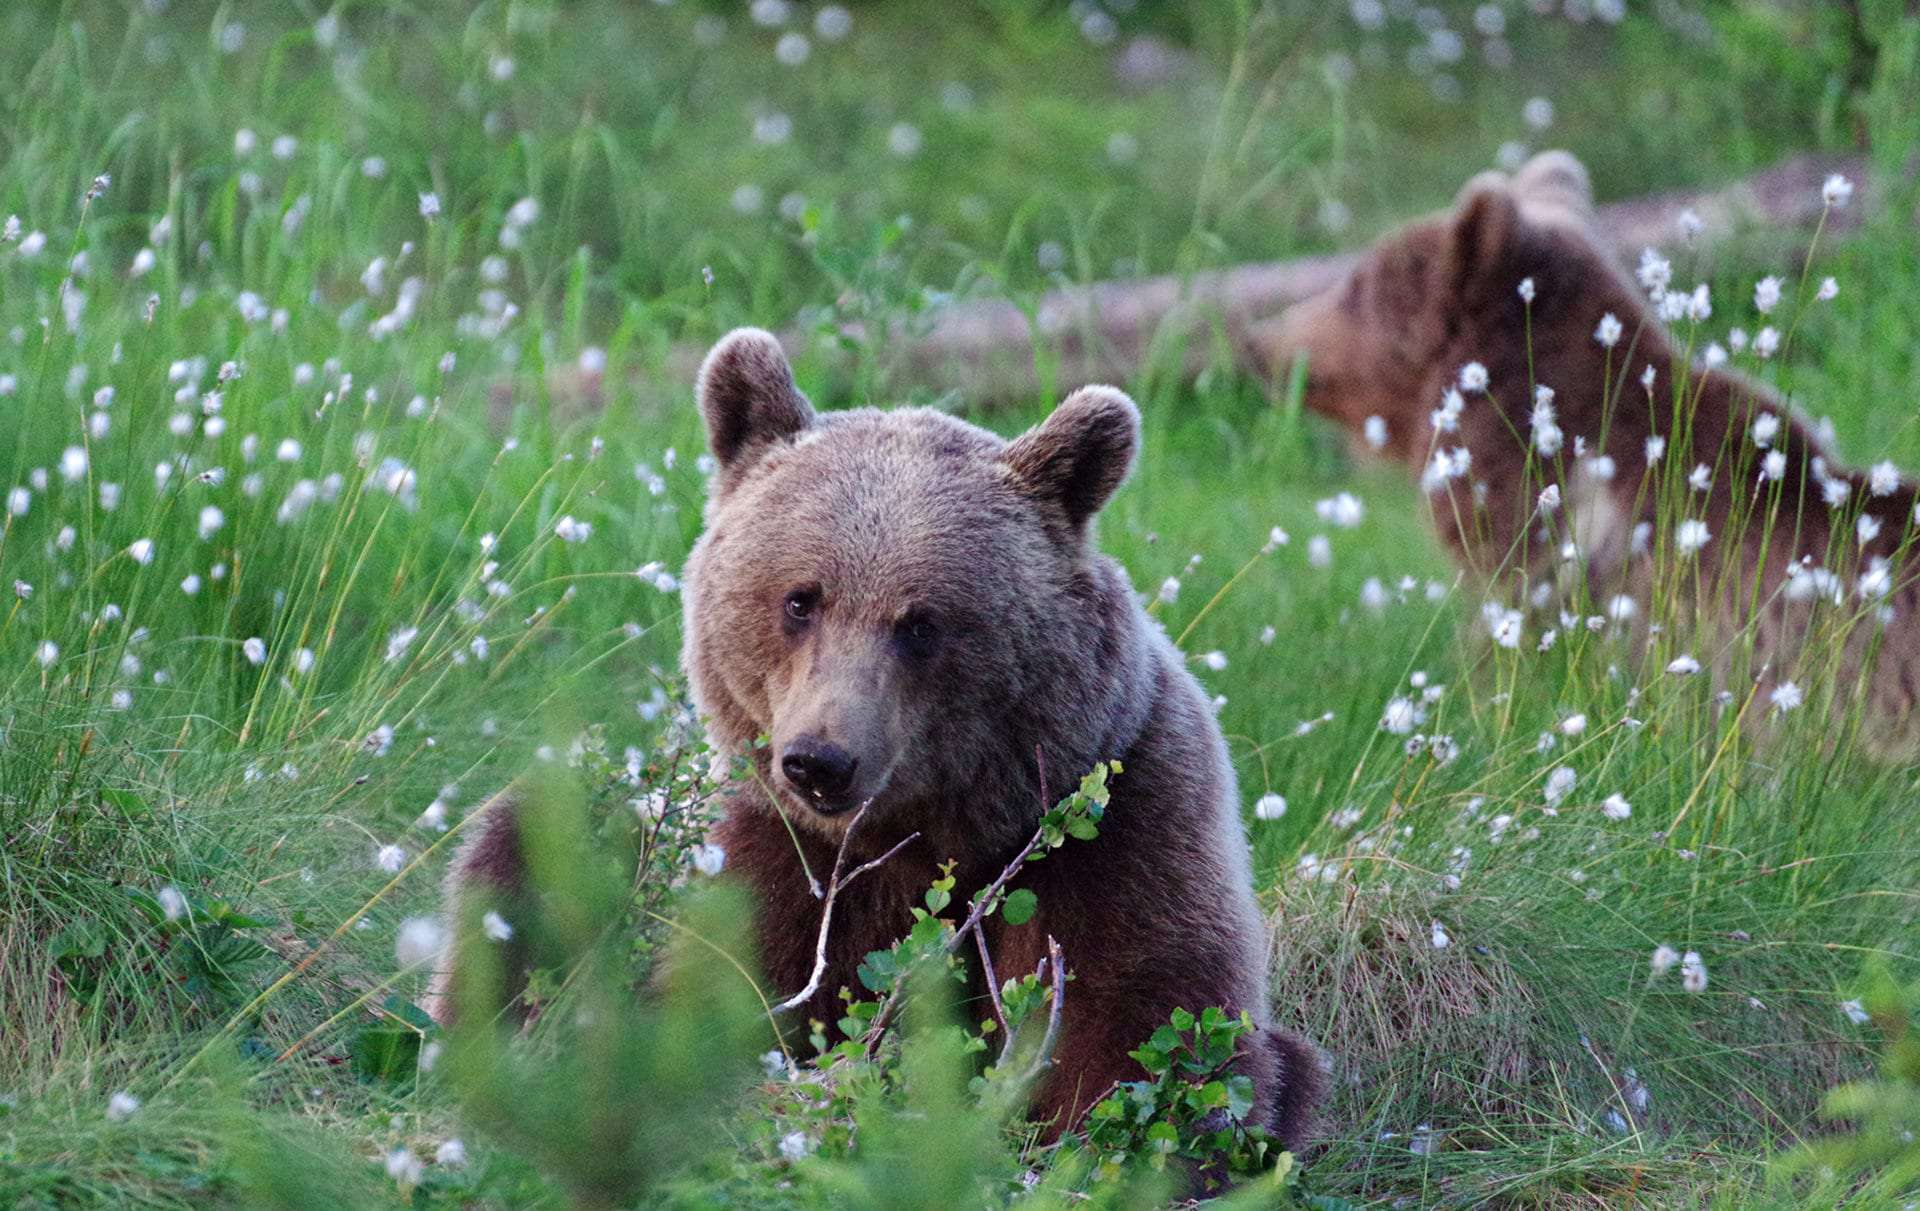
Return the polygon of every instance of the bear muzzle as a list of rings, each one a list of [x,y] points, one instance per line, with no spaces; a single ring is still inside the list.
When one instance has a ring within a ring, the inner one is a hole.
[[[779,768],[781,776],[795,796],[811,808],[824,815],[836,815],[858,805],[852,793],[859,766],[859,759],[840,746],[812,736],[800,736],[786,745],[780,757]]]

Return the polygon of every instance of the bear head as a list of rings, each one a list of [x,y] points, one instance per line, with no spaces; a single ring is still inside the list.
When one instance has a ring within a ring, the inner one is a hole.
[[[743,328],[721,340],[699,371],[697,393],[715,467],[703,532],[685,575],[685,667],[716,746],[752,757],[762,784],[796,824],[832,836],[864,805],[906,827],[938,828],[937,816],[974,797],[981,813],[1006,812],[1016,784],[1038,793],[1050,771],[1055,794],[1098,759],[1108,682],[1127,684],[1109,665],[1131,649],[1114,638],[1137,610],[1128,594],[1112,592],[1119,571],[1092,549],[1091,523],[1131,469],[1140,423],[1133,402],[1112,387],[1088,387],[1073,394],[1038,426],[1012,442],[938,411],[921,408],[816,413],[796,386],[780,344],[767,332]],[[1022,826],[1012,817],[970,823],[1011,834]],[[1025,802],[1027,830],[1042,805]]]
[[[1464,365],[1477,361],[1486,367],[1503,411],[1523,416],[1530,405],[1528,383],[1552,382],[1558,390],[1600,394],[1607,385],[1606,350],[1593,339],[1596,326],[1607,311],[1631,322],[1643,305],[1594,235],[1588,173],[1570,154],[1555,151],[1539,154],[1512,177],[1483,173],[1466,184],[1451,211],[1415,222],[1380,240],[1339,283],[1250,331],[1251,357],[1272,381],[1284,381],[1294,362],[1305,360],[1305,406],[1339,423],[1355,441],[1420,468],[1437,445],[1432,416]]]

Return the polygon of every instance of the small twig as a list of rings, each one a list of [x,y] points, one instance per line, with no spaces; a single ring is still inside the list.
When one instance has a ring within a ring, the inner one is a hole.
[[[776,1013],[791,1011],[807,1002],[818,992],[828,966],[827,948],[834,907],[838,894],[860,876],[889,860],[921,835],[918,831],[912,832],[884,853],[842,876],[851,837],[872,804],[868,799],[855,814],[842,836],[825,896],[816,942],[814,966],[809,981],[803,989],[772,1007]]]
[[[1030,1071],[1032,1076],[1036,1076],[1046,1068],[1051,1066],[1053,1054],[1060,1034],[1067,974],[1060,946],[1052,935],[1048,935],[1048,961],[1052,965],[1053,997],[1049,1012],[1048,1025]]]
[[[1009,1027],[996,973],[984,935],[984,930],[976,929],[974,933],[978,953],[982,962],[985,981],[995,1016],[1007,1042],[1004,1046],[1011,1046],[1013,1033]]]

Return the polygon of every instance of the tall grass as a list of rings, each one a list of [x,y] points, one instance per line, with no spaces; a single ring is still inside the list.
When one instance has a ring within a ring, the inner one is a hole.
[[[1703,40],[1636,12],[1618,26],[1505,14],[1514,68],[1400,67],[1430,36],[1395,16],[1377,33],[1322,5],[1111,5],[1115,44],[1083,9],[987,3],[932,21],[909,7],[855,7],[848,36],[810,7],[769,26],[733,8],[526,3],[247,6],[176,2],[14,5],[0,15],[0,218],[21,217],[0,254],[0,485],[11,490],[0,530],[0,1076],[0,1200],[28,1206],[549,1205],[577,1197],[550,1118],[479,1136],[473,1082],[409,1066],[439,1040],[410,1007],[422,981],[394,955],[402,923],[432,911],[441,862],[469,809],[526,769],[601,768],[644,801],[692,730],[678,690],[678,568],[698,528],[705,483],[688,385],[666,377],[668,347],[748,323],[901,316],[976,289],[1025,298],[1062,279],[1191,268],[1349,243],[1431,202],[1510,142],[1570,142],[1613,193],[1727,175],[1846,130],[1845,47],[1828,14],[1718,6]],[[1872,1035],[1842,1011],[1865,956],[1909,969],[1916,886],[1912,772],[1828,743],[1815,705],[1751,736],[1714,709],[1707,679],[1666,678],[1605,627],[1540,653],[1493,648],[1402,476],[1350,463],[1332,432],[1217,370],[1198,387],[1144,378],[1145,453],[1101,532],[1155,606],[1220,696],[1275,930],[1278,1009],[1337,1053],[1339,1087],[1311,1190],[1433,1203],[1680,1200],[1744,1189],[1769,1151],[1808,1130],[1823,1090],[1869,1070]],[[703,1205],[882,1205],[907,1182],[933,1206],[957,1184],[1014,1199],[1024,1165],[1046,1201],[1086,1185],[1086,1161],[1028,1152],[1016,1126],[915,1135],[916,1116],[972,1113],[945,1075],[964,1066],[932,1041],[903,1065],[750,1094],[655,1196]],[[1794,338],[1791,387],[1861,457],[1920,455],[1897,399],[1912,396],[1914,234],[1887,218],[1825,255],[1844,292]],[[1390,700],[1439,688],[1418,731],[1451,737],[1457,757],[1379,727]],[[1118,46],[1151,34],[1172,75],[1157,89],[1115,80]],[[1648,970],[1659,944],[1704,956],[1704,993]],[[1736,298],[1764,266],[1730,252],[1696,270]],[[569,366],[607,385],[601,411],[547,395]],[[869,355],[846,402],[904,398]],[[1315,503],[1346,489],[1366,503],[1351,530],[1322,519]],[[654,870],[661,886],[695,878],[678,848]],[[1519,116],[1538,92],[1558,105],[1547,132]],[[1564,765],[1577,781],[1548,817],[1546,780]],[[1052,401],[984,419],[1011,433]],[[947,1143],[952,1166],[926,1171],[915,1156]],[[1251,817],[1265,793],[1287,800],[1280,819]],[[669,926],[638,931],[642,965]]]

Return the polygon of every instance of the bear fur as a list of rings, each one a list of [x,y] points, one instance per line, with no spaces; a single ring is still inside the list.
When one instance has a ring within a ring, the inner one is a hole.
[[[1584,592],[1586,607],[1600,613],[1621,594],[1633,598],[1642,623],[1653,592],[1693,591],[1726,650],[1735,629],[1750,626],[1762,692],[1826,662],[1832,649],[1811,644],[1823,608],[1853,620],[1833,672],[1842,688],[1866,677],[1868,741],[1885,751],[1911,750],[1920,683],[1920,594],[1906,549],[1913,539],[1915,488],[1907,479],[1879,480],[1839,465],[1810,426],[1772,391],[1735,372],[1687,365],[1688,352],[1599,242],[1586,169],[1564,151],[1539,154],[1513,177],[1485,173],[1466,184],[1452,211],[1417,221],[1381,240],[1344,281],[1249,331],[1245,354],[1268,380],[1283,383],[1296,359],[1306,359],[1305,405],[1344,426],[1356,450],[1374,449],[1420,476],[1439,535],[1488,592],[1559,606]],[[1712,538],[1696,557],[1701,574],[1655,585],[1655,549],[1671,551],[1682,518],[1704,521]],[[1435,416],[1468,363],[1487,369],[1487,393],[1466,392],[1453,431],[1442,431]],[[1539,453],[1534,386],[1547,386],[1562,448],[1551,458]],[[1764,450],[1753,438],[1763,413],[1778,419],[1778,431]],[[1604,316],[1617,319],[1620,335],[1611,348],[1597,338]],[[1769,449],[1786,458],[1778,477],[1760,480]],[[1704,493],[1684,482],[1703,463],[1712,481]],[[1539,504],[1550,484],[1561,494],[1557,509]],[[1685,513],[1656,516],[1676,498],[1685,499]],[[1863,515],[1872,537],[1857,540]],[[1650,460],[1649,438],[1665,450]]]
[[[916,830],[920,838],[840,892],[827,942],[826,979],[793,1017],[833,1023],[863,957],[902,938],[942,862],[953,862],[959,905],[1007,866],[1036,829],[1038,817],[1103,759],[1123,762],[1096,840],[1071,842],[1014,879],[1038,895],[1037,916],[1018,927],[988,918],[987,948],[1000,979],[1034,970],[1055,937],[1070,969],[1055,1061],[1034,1092],[1033,1117],[1069,1131],[1114,1082],[1145,1075],[1130,1055],[1178,1007],[1246,1011],[1258,1026],[1236,1062],[1258,1089],[1261,1122],[1291,1148],[1303,1143],[1325,1079],[1318,1049],[1270,1023],[1267,932],[1253,893],[1233,771],[1209,702],[1167,637],[1143,612],[1121,568],[1093,547],[1093,518],[1128,474],[1138,443],[1138,413],[1126,395],[1105,386],[1076,391],[1042,424],[1012,442],[932,409],[813,411],[771,334],[743,328],[718,343],[699,373],[698,398],[716,465],[702,534],[684,570],[684,668],[716,749],[752,761],[756,778],[735,787],[709,839],[725,851],[725,874],[749,887],[769,990],[785,998],[808,986],[822,908],[799,857],[823,880],[854,817],[865,811],[847,850],[847,867],[878,857]],[[450,916],[464,920],[475,894],[512,897],[521,890],[513,799],[505,797],[476,822],[449,875]],[[974,973],[975,1014],[984,1016],[984,986]]]

